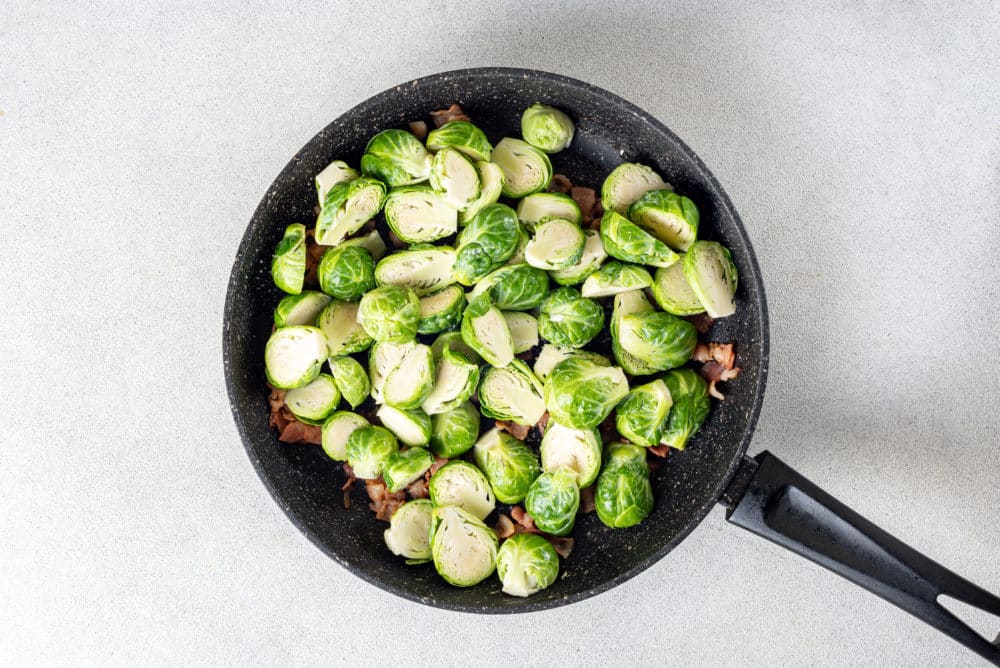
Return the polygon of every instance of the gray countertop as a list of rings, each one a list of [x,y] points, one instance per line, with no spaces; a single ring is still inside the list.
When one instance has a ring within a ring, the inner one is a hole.
[[[295,529],[261,486],[236,435],[224,389],[220,343],[223,299],[230,266],[245,225],[270,182],[299,147],[337,115],[376,92],[418,76],[459,67],[498,65],[544,69],[580,78],[624,96],[666,123],[706,161],[740,210],[764,271],[771,311],[771,377],[752,451],[767,448],[879,525],[987,589],[999,592],[1000,384],[1000,265],[1000,15],[995,4],[955,3],[936,9],[846,2],[810,13],[799,3],[763,3],[754,11],[737,4],[533,3],[519,10],[471,3],[293,3],[106,3],[88,2],[5,3],[0,12],[0,264],[4,271],[0,341],[2,452],[0,475],[0,662],[7,664],[205,664],[326,665],[365,656],[390,664],[482,664],[793,665],[976,665],[977,657],[892,606],[804,560],[727,524],[719,508],[669,556],[623,587],[567,608],[517,617],[489,618],[435,611],[382,593],[332,563]]]

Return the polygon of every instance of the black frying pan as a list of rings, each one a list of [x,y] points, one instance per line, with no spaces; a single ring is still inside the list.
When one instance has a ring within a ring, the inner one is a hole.
[[[717,502],[728,505],[727,519],[807,557],[879,595],[939,629],[999,665],[1000,645],[980,636],[935,602],[942,593],[1000,615],[1000,600],[894,539],[829,496],[767,452],[750,459],[745,455],[761,407],[768,365],[767,309],[761,277],[749,240],[727,195],[700,159],[660,122],[613,94],[573,79],[531,70],[485,68],[444,73],[412,81],[381,93],[348,111],[306,144],[279,175],[256,210],[237,252],[226,299],[223,346],[226,380],[237,427],[258,474],[289,518],[325,553],[352,572],[384,590],[429,605],[459,611],[497,613],[534,611],[564,605],[601,593],[630,578],[663,557],[699,523]],[[742,375],[728,386],[726,400],[715,404],[704,428],[684,452],[673,452],[652,476],[657,505],[650,518],[630,530],[608,530],[593,513],[578,518],[572,557],[562,563],[563,574],[552,587],[526,599],[501,595],[496,577],[466,590],[449,586],[429,566],[409,567],[388,552],[381,537],[385,526],[374,519],[361,489],[349,511],[342,506],[340,466],[327,458],[319,447],[280,444],[268,424],[267,392],[263,371],[263,350],[271,328],[272,310],[280,297],[269,276],[271,254],[287,223],[312,221],[315,196],[312,177],[333,159],[346,159],[356,166],[368,138],[382,129],[401,126],[457,101],[492,140],[518,133],[520,112],[532,102],[545,102],[568,111],[578,124],[572,147],[553,157],[554,170],[568,175],[575,183],[598,187],[611,168],[624,160],[652,165],[680,192],[694,199],[702,214],[700,237],[722,241],[731,251],[740,275],[737,315],[718,321],[708,335],[711,340],[736,342]]]

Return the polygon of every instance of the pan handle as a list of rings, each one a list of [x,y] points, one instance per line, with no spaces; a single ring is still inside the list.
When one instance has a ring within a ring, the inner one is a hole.
[[[966,580],[903,543],[851,510],[765,450],[752,459],[746,457],[721,502],[728,504],[727,520],[795,552],[865,588],[915,616],[964,645],[992,663],[1000,666],[1000,634],[993,642],[984,638],[939,604],[937,598],[946,595],[1000,617],[1000,599]]]

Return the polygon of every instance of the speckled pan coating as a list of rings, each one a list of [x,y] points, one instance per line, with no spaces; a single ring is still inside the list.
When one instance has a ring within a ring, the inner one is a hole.
[[[700,159],[667,128],[630,103],[597,87],[558,75],[530,70],[486,68],[449,72],[418,79],[376,95],[339,117],[303,147],[276,179],[257,208],[237,252],[226,299],[223,344],[226,381],[236,425],[258,474],[294,524],[329,556],[354,573],[382,589],[425,604],[454,610],[488,613],[526,612],[559,606],[598,594],[632,577],[668,553],[705,516],[720,496],[747,448],[761,406],[768,362],[767,309],[758,267],[742,224],[725,192]],[[460,589],[444,584],[430,565],[409,567],[386,550],[381,536],[386,524],[375,521],[361,489],[356,490],[350,510],[343,509],[340,468],[317,447],[280,444],[268,424],[267,390],[264,384],[263,349],[271,327],[272,309],[280,297],[269,276],[271,254],[287,223],[312,221],[315,196],[312,177],[333,159],[345,159],[356,167],[368,137],[383,129],[401,126],[457,101],[494,142],[508,133],[518,137],[520,112],[535,101],[565,109],[577,123],[576,137],[568,150],[553,156],[554,171],[567,174],[575,183],[599,188],[606,173],[624,159],[649,164],[698,205],[702,217],[700,237],[718,240],[730,248],[740,274],[737,315],[718,322],[708,336],[713,340],[737,342],[742,376],[730,385],[726,402],[716,403],[704,428],[684,452],[673,452],[652,479],[657,503],[651,518],[628,530],[607,530],[593,513],[581,517],[574,532],[576,544],[570,560],[563,561],[561,577],[552,587],[526,600],[503,595],[495,577],[474,588]]]

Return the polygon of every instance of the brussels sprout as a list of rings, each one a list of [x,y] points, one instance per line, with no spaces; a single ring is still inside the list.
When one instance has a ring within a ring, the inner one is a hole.
[[[515,265],[527,263],[524,255],[527,245],[531,239],[530,235],[523,225],[518,224],[518,238],[517,245],[514,252],[508,260],[503,264],[508,265]]]
[[[615,168],[606,178],[602,185],[601,192],[602,205],[606,211],[614,211],[623,215],[627,213],[630,206],[646,192],[670,187],[655,171],[644,165],[633,163],[623,163]]]
[[[475,161],[490,161],[492,146],[483,131],[469,121],[452,121],[430,132],[427,137],[426,144],[427,148],[432,151],[440,151],[447,148],[456,149]]]
[[[543,104],[535,103],[524,111],[521,118],[521,125],[522,135],[528,143],[549,154],[560,152],[569,146],[573,138],[575,128],[572,120],[567,114],[560,110]]]
[[[361,299],[358,310],[358,321],[373,340],[393,343],[404,343],[415,339],[419,322],[419,300],[414,291],[408,288],[390,284],[379,287],[366,293]]]
[[[369,422],[363,417],[352,412],[344,411],[339,411],[334,413],[324,422],[322,430],[322,446],[325,453],[332,459],[338,461],[347,461],[347,454],[346,447],[348,439],[353,432],[363,427],[370,426]]]
[[[306,228],[301,224],[292,224],[287,227],[281,240],[274,251],[271,268],[273,281],[278,288],[287,293],[297,296],[302,290],[305,272],[306,248],[305,240]]]
[[[388,372],[381,392],[384,403],[400,408],[407,409],[417,408],[430,396],[435,378],[435,363],[429,346],[417,344],[407,352],[397,366]]]
[[[330,297],[319,292],[306,290],[296,295],[287,295],[279,303],[274,312],[274,324],[275,328],[294,326],[311,325],[315,323],[319,314],[330,302]]]
[[[373,259],[377,262],[385,256],[387,249],[386,244],[377,230],[373,230],[364,235],[348,239],[340,243],[339,247],[348,247],[355,246],[363,248],[369,252]]]
[[[679,257],[666,245],[620,215],[612,211],[606,211],[602,218],[600,226],[600,236],[606,251],[611,256],[622,261],[659,267],[666,267],[678,261]]]
[[[536,527],[543,532],[558,536],[564,536],[572,532],[580,502],[580,491],[577,485],[577,473],[568,467],[562,467],[550,472],[543,473],[535,480],[525,498],[525,509],[534,521]]]
[[[424,475],[434,462],[434,457],[429,451],[421,447],[412,447],[404,451],[398,451],[390,454],[384,462],[382,476],[390,493],[397,493]]]
[[[435,568],[444,580],[453,585],[461,587],[473,586],[490,576],[495,571],[498,546],[496,534],[474,515],[456,506],[436,507],[432,514],[430,540],[432,556]]]
[[[361,160],[361,170],[367,176],[374,176],[391,187],[403,186],[419,183],[428,179],[431,168],[431,157],[421,142],[411,133],[397,129],[389,129],[374,135],[369,141]]]
[[[378,285],[397,285],[410,288],[419,296],[428,295],[454,283],[453,270],[456,258],[455,250],[446,246],[441,246],[400,251],[389,255],[377,263],[374,274]]]
[[[520,198],[546,189],[552,177],[552,167],[548,157],[545,153],[524,141],[506,136],[497,144],[493,151],[492,162],[500,167],[504,174],[503,195],[514,198]]]
[[[408,564],[414,564],[423,563],[431,560],[431,552],[429,538],[431,519],[434,506],[428,499],[417,499],[406,503],[399,507],[390,519],[390,528],[384,532],[384,539],[387,547],[393,554],[406,558]]]
[[[525,258],[528,264],[544,270],[561,270],[574,266],[582,256],[586,238],[579,226],[567,220],[556,218],[540,223],[535,229],[534,235],[525,248]]]
[[[459,286],[453,285],[419,299],[419,313],[418,334],[432,334],[456,327],[460,323],[462,314],[466,303],[464,291]]]
[[[706,241],[697,241],[690,248],[684,258],[682,269],[687,282],[702,304],[711,318],[722,318],[733,314],[736,309],[734,299],[738,281],[737,269],[727,248],[716,242]]]
[[[626,443],[614,443],[608,445],[604,458],[604,468],[607,470],[626,467],[637,467],[643,470],[648,470],[647,461],[647,455],[645,449],[641,447]]]
[[[503,503],[514,504],[522,501],[535,480],[541,472],[538,457],[532,449],[521,441],[506,433],[494,428],[485,433],[475,444],[474,455],[476,463],[488,479],[496,499]]]
[[[494,267],[511,257],[518,243],[519,227],[515,212],[509,207],[502,204],[492,204],[483,208],[468,224],[457,237],[457,254],[453,271],[456,280],[464,285],[471,285],[486,276]]]
[[[621,346],[619,340],[619,323],[624,316],[636,313],[650,312],[655,310],[641,290],[634,290],[621,293],[615,296],[612,316],[609,330],[612,337],[612,351],[617,362],[626,372],[632,375],[646,375],[655,373],[657,369],[626,351]]]
[[[461,152],[455,149],[445,148],[436,153],[433,158],[430,179],[431,186],[438,192],[447,204],[457,210],[463,210],[475,203],[481,191],[481,184],[479,180],[479,173],[474,163]]]
[[[478,393],[480,409],[485,416],[501,420],[507,420],[530,426],[538,423],[546,409],[542,385],[527,366],[521,360],[515,359],[507,366],[502,368],[488,367],[483,371]]]
[[[480,181],[481,190],[477,198],[458,214],[458,225],[464,225],[471,221],[484,207],[497,202],[502,192],[504,176],[502,170],[496,165],[490,162],[478,161],[476,165]]]
[[[585,242],[581,256],[577,263],[565,269],[551,272],[550,275],[555,282],[561,285],[575,285],[582,282],[594,272],[599,269],[608,256],[598,232],[593,230],[584,230]]]
[[[552,292],[541,306],[538,320],[539,332],[542,338],[557,345],[578,348],[592,340],[602,329],[605,321],[603,309],[596,302],[582,297],[579,291],[571,287],[562,287]]]
[[[436,506],[457,506],[479,519],[483,519],[491,513],[495,507],[495,499],[488,480],[480,470],[470,463],[460,460],[453,460],[440,468],[432,475],[428,487],[430,498]]]
[[[480,374],[479,367],[463,353],[449,346],[444,348],[435,355],[432,347],[435,364],[435,376],[432,389],[422,404],[423,410],[431,416],[451,410],[471,397],[479,381]]]
[[[672,405],[671,394],[663,380],[656,380],[631,390],[616,408],[616,427],[620,434],[633,443],[643,446],[654,446],[659,444],[665,427],[666,419]]]
[[[480,414],[470,402],[466,401],[452,409],[432,416],[432,431],[430,443],[431,450],[438,456],[448,458],[458,457],[472,448],[479,436]]]
[[[683,451],[691,437],[698,432],[708,415],[710,408],[710,401],[705,380],[691,369],[679,369],[670,372],[664,376],[663,380],[669,390],[673,402],[660,443]]]
[[[369,348],[373,341],[358,321],[358,304],[333,300],[322,310],[316,321],[317,326],[324,334],[328,348],[328,354],[332,357],[360,352]]]
[[[367,292],[375,288],[374,269],[374,260],[368,251],[358,246],[340,246],[326,252],[319,263],[317,273],[321,291],[341,301],[357,301]]]
[[[565,425],[580,429],[594,428],[601,423],[628,392],[628,381],[620,368],[601,365],[585,357],[575,356],[558,363],[550,374],[545,384],[546,404],[552,418]]]
[[[285,404],[289,409],[299,420],[308,424],[318,425],[323,423],[327,417],[333,413],[339,403],[341,396],[332,376],[321,372],[311,383],[299,388],[288,390],[285,397]]]
[[[317,244],[332,246],[338,245],[349,235],[354,233],[381,210],[386,194],[386,189],[383,183],[374,179],[362,177],[349,182],[338,184],[329,191],[324,201],[316,223],[315,240]]]
[[[548,277],[544,271],[526,264],[516,264],[502,267],[492,272],[478,282],[469,295],[469,302],[487,292],[490,300],[496,307],[506,311],[519,311],[532,309],[540,305],[547,295],[549,284]]]
[[[445,350],[461,353],[467,361],[474,364],[478,364],[481,360],[480,356],[463,340],[461,332],[457,331],[441,333],[435,340],[431,347],[436,360],[440,361],[443,356]]]
[[[379,426],[365,426],[354,430],[347,439],[346,448],[347,459],[356,477],[363,479],[376,479],[382,474],[385,462],[392,454],[398,451],[398,443],[396,438],[389,430]]]
[[[361,176],[357,171],[349,166],[344,162],[339,160],[335,160],[315,176],[314,180],[318,198],[318,203],[322,206],[326,196],[330,189],[336,185],[354,180]]]
[[[581,488],[587,487],[595,481],[601,468],[602,454],[602,441],[597,429],[577,429],[565,426],[550,418],[541,441],[540,452],[542,471],[552,472],[560,468],[565,467],[575,472],[577,485]]]
[[[354,408],[363,403],[370,393],[371,387],[368,376],[363,366],[354,358],[347,356],[330,357],[328,362],[336,385],[342,396]]]
[[[650,368],[657,370],[666,370],[680,366],[689,360],[697,342],[697,330],[693,324],[676,316],[661,312],[650,311],[623,316],[618,323],[617,342],[623,350],[642,361]]]
[[[648,271],[641,266],[614,261],[609,263],[586,279],[581,289],[581,293],[584,297],[593,298],[612,296],[626,291],[642,289],[651,285],[652,279]]]
[[[503,585],[502,590],[505,594],[522,597],[528,597],[552,585],[558,577],[559,569],[559,559],[554,547],[544,538],[536,534],[524,533],[511,536],[500,545],[496,562],[497,574]]]
[[[533,229],[540,223],[553,219],[565,219],[579,226],[582,220],[582,215],[578,204],[568,195],[563,193],[537,192],[521,199],[516,210],[519,221],[529,229]]]
[[[689,315],[703,312],[704,308],[700,300],[688,283],[683,272],[683,257],[682,260],[666,268],[660,268],[656,271],[652,285],[652,294],[660,308],[669,313],[676,315]]]
[[[513,341],[502,312],[491,304],[488,298],[483,296],[470,303],[464,313],[461,326],[462,339],[489,364],[496,367],[506,367],[514,358]]]
[[[595,491],[595,504],[598,517],[606,525],[613,528],[625,528],[638,524],[651,513],[654,501],[643,448],[624,444],[609,445],[608,462],[598,478]],[[625,449],[638,453],[619,457],[614,451]],[[616,463],[616,459],[628,459],[632,463]],[[634,461],[632,457],[642,457],[641,463]]]
[[[597,364],[605,366],[611,366],[610,360],[597,353],[547,343],[543,346],[536,359],[533,370],[537,378],[544,383],[553,368],[560,362],[567,358],[576,356],[589,359]]]
[[[280,389],[293,389],[303,387],[315,380],[327,355],[327,344],[322,331],[314,327],[302,326],[289,326],[274,331],[268,340],[265,349],[265,371],[268,382],[273,386]]]
[[[523,312],[502,312],[511,336],[515,355],[530,350],[538,345],[539,341],[537,321],[535,317]]]
[[[399,366],[408,353],[416,347],[417,343],[413,341],[403,344],[381,343],[375,343],[372,347],[369,357],[369,373],[371,385],[371,397],[378,403],[383,403],[383,389],[388,375]]]
[[[457,230],[457,211],[445,200],[444,196],[427,185],[415,185],[392,189],[385,200],[384,213],[387,225],[399,238],[408,243],[431,242],[454,234]]]
[[[629,207],[629,219],[672,248],[681,251],[686,251],[696,239],[699,223],[699,212],[691,200],[668,189],[648,191]]]
[[[410,447],[427,445],[429,443],[432,429],[431,418],[420,409],[399,409],[387,404],[379,407],[377,415],[383,426],[389,429],[398,439],[402,443]]]

